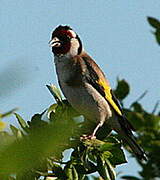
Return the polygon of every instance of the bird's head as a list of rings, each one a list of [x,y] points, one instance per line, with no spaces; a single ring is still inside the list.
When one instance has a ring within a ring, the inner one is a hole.
[[[73,56],[78,55],[82,52],[82,44],[80,39],[76,33],[68,26],[62,26],[60,25],[53,31],[52,36],[50,41],[50,45],[52,48],[52,52],[53,52],[55,56],[69,55],[73,57]]]

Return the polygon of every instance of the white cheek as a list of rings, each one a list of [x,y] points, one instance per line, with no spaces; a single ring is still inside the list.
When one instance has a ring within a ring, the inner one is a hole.
[[[72,57],[77,55],[78,53],[79,43],[77,39],[73,38],[72,40],[71,38],[71,45],[70,52],[69,53]]]
[[[76,38],[77,35],[76,34],[73,30],[69,30],[69,31],[72,35],[73,38]]]

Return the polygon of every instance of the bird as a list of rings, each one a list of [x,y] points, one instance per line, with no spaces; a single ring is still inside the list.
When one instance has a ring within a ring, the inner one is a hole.
[[[105,124],[120,135],[124,141],[128,144],[138,159],[142,160],[146,160],[146,156],[144,150],[138,145],[134,136],[133,131],[135,130],[131,123],[128,121],[120,105],[118,100],[115,96],[111,87],[105,75],[101,69],[96,63],[93,59],[85,50],[81,40],[79,36],[70,26],[66,25],[60,25],[54,29],[51,36],[51,40],[49,41],[52,51],[54,55],[54,62],[58,79],[59,85],[65,97],[72,107],[85,117],[92,122],[96,122],[96,126],[91,134],[86,137],[91,139],[96,137],[97,130]]]

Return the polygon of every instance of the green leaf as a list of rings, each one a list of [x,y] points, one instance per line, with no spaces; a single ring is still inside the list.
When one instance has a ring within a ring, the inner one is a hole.
[[[67,180],[78,180],[78,174],[74,166],[70,160],[65,167],[64,170],[67,177]]]
[[[155,37],[157,42],[160,46],[160,21],[155,18],[151,17],[148,17],[147,19],[149,23],[152,27],[156,28],[156,31],[152,33],[156,36]]]
[[[131,121],[131,123],[136,130],[140,130],[144,129],[144,125],[145,121],[144,116],[143,114],[138,112],[134,112],[130,111],[130,112],[125,111],[126,116],[129,121],[130,123]]]
[[[54,97],[57,102],[58,103],[62,103],[62,97],[60,91],[56,86],[52,84],[53,85],[46,85],[49,90]]]
[[[83,143],[91,149],[89,150],[95,151],[93,150],[98,150],[99,152],[103,154],[103,158],[110,159],[112,164],[115,165],[117,165],[128,162],[126,161],[124,153],[122,149],[121,148],[121,143],[114,138],[109,137],[105,140],[108,142],[101,141],[96,139],[90,139],[92,140],[87,139],[83,140]],[[96,153],[95,156],[97,156]],[[118,157],[117,155],[118,153]]]
[[[83,142],[85,146],[87,146],[95,148],[99,148],[100,146],[105,144],[106,143],[102,141],[97,139],[84,139],[86,138],[82,139],[82,143]]]
[[[51,111],[52,112],[54,112],[55,114],[56,109],[58,105],[59,104],[54,104],[50,105],[50,106],[47,111],[47,117],[50,118]]]
[[[141,113],[145,112],[144,111],[144,109],[143,109],[141,104],[137,102],[135,102],[131,104],[131,108],[133,108],[133,111]]]
[[[151,17],[147,17],[147,19],[150,25],[155,28],[158,29],[160,29],[160,21],[155,18]]]
[[[74,180],[78,180],[78,174],[74,166],[73,165],[72,170],[73,178]]]
[[[129,84],[123,79],[124,80],[119,80],[118,78],[117,83],[118,83],[116,89],[114,91],[115,96],[120,100],[122,101],[129,93],[130,89]]]
[[[104,143],[108,143],[106,144],[110,143],[113,145],[108,148],[112,148],[107,150],[111,153],[109,157],[106,157],[110,154],[106,153],[108,151],[104,151],[103,154],[104,159],[109,159],[112,164],[112,165],[116,166],[114,165],[118,165],[124,163],[126,163],[127,162],[122,148],[121,147],[121,142],[116,138],[112,136],[108,137],[107,137],[105,141],[108,141]],[[118,157],[117,155],[118,153]]]
[[[115,180],[116,178],[116,174],[115,170],[108,159],[105,159],[105,163],[107,166],[109,175],[110,175],[111,180]]]
[[[5,113],[3,113],[1,114],[0,112],[0,118],[3,118],[9,116],[14,113],[14,112],[18,110],[18,108],[15,108]]]
[[[11,129],[13,134],[16,135],[17,135],[18,130],[15,126],[11,125],[10,124],[10,129]]]
[[[108,170],[107,165],[106,167],[105,161],[99,154],[97,157],[97,170],[100,176],[105,180],[111,180]]]
[[[126,180],[141,180],[141,179],[134,176],[122,176],[121,178],[125,179]]]
[[[99,150],[102,152],[107,151],[111,151],[116,145],[117,147],[117,144],[109,142],[105,142],[105,143],[100,145]]]
[[[22,133],[19,129],[12,125],[10,125],[10,128],[15,136],[19,138],[20,137],[22,137]]]
[[[36,114],[30,119],[32,120],[27,122],[29,126],[29,130],[35,132],[36,132],[40,129],[44,127],[46,127],[46,126],[48,123],[42,120],[41,120],[43,113],[41,114]]]
[[[152,115],[154,114],[145,113],[144,116],[146,128],[152,130],[156,130],[158,132],[160,129],[160,116]]]
[[[27,124],[22,117],[18,114],[16,113],[14,113],[21,127],[24,129],[29,126]]]
[[[91,168],[89,161],[88,154],[89,154],[89,150],[90,149],[86,148],[83,153],[81,158],[82,160],[83,165],[86,171],[90,170]]]
[[[156,31],[155,34],[156,40],[159,45],[160,45],[160,29]]]
[[[116,174],[114,169],[109,160],[100,155],[98,155],[97,158],[97,169],[101,177],[105,180],[115,180],[116,178]]]
[[[11,144],[7,144],[0,152],[0,171],[2,175],[9,174],[21,174],[26,175],[26,171],[30,171],[31,173],[34,168],[39,168],[40,164],[42,166],[45,161],[44,160],[50,156],[55,156],[53,157],[57,158],[57,154],[60,154],[64,148],[65,147],[66,148],[72,133],[70,130],[73,126],[71,122],[67,124],[63,124],[58,121],[57,121],[53,124],[48,124],[44,126],[39,127],[38,124],[33,130],[33,132],[26,135],[18,141],[15,141]],[[63,122],[63,119],[58,119]]]
[[[117,147],[113,148],[111,152],[112,154],[112,155],[109,159],[112,165],[116,166],[117,165],[124,164],[122,163],[127,163],[127,161],[125,157],[125,155],[122,149],[121,150],[121,145],[118,146],[120,147]]]
[[[109,152],[111,151],[104,151],[106,152],[102,152],[104,153],[102,154],[104,158],[105,159],[109,159],[110,157],[114,157],[113,156],[111,152],[113,151]]]

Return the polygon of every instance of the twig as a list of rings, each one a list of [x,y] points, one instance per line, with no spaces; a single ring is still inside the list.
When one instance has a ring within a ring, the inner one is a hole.
[[[137,102],[141,100],[148,92],[147,90],[134,102]]]
[[[153,109],[152,114],[156,114],[155,113],[160,103],[160,100],[158,100],[155,105]]]

